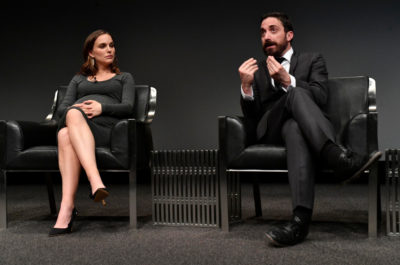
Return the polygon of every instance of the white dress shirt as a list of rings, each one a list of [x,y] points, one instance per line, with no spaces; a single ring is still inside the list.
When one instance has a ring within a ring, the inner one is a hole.
[[[291,48],[282,56],[284,59],[281,64],[284,69],[289,73],[290,65],[291,58],[293,54],[293,48]],[[292,87],[295,87],[296,85],[296,81],[295,77],[289,74],[291,80],[291,84],[287,87],[282,87],[284,86],[280,85],[280,88],[286,92]],[[253,89],[251,89],[251,94],[245,94],[242,88],[241,87],[241,92],[243,99],[248,100],[254,100],[253,91]],[[273,78],[271,78],[272,85],[276,86]]]

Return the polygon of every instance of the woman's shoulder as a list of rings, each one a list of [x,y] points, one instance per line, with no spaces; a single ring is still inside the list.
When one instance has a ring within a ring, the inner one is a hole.
[[[72,81],[79,82],[77,83],[81,82],[87,78],[87,77],[81,74],[77,74],[73,76]]]
[[[121,72],[116,76],[118,76],[122,79],[127,78],[133,78],[131,73],[127,72]]]
[[[131,74],[128,72],[119,72],[121,73],[117,74],[116,78],[122,81],[132,81],[134,80],[132,74]]]
[[[70,88],[71,87],[75,87],[79,85],[83,80],[85,80],[86,77],[80,74],[77,74],[73,76],[69,83]]]

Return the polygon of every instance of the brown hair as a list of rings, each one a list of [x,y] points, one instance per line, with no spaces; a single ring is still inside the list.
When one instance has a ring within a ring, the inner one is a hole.
[[[262,23],[262,21],[269,17],[273,17],[279,19],[282,24],[284,28],[285,32],[292,31],[294,31],[293,25],[292,24],[287,14],[286,14],[282,12],[272,12],[262,15],[261,20],[260,18],[260,23]]]
[[[109,34],[112,38],[112,35],[108,32],[104,30],[100,29],[89,34],[84,43],[83,48],[83,58],[84,62],[81,67],[79,74],[81,74],[87,76],[94,76],[97,72],[98,70],[96,64],[92,65],[91,63],[91,59],[89,55],[89,53],[93,48],[94,44],[98,37],[104,34]],[[117,61],[116,56],[113,62],[110,67],[112,72],[117,73],[115,74],[120,74],[120,71],[117,65]]]

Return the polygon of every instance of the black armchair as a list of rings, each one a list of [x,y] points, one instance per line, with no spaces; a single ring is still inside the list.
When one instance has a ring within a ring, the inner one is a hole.
[[[66,86],[60,86],[55,93],[54,101],[50,113],[44,122],[16,121],[0,121],[0,159],[1,164],[0,175],[0,229],[7,227],[7,172],[46,172],[50,209],[52,214],[56,214],[56,208],[51,173],[59,171],[58,166],[56,137],[57,119],[54,115],[66,92]],[[110,146],[106,147],[96,147],[96,158],[100,172],[124,172],[129,173],[129,206],[130,226],[136,228],[137,224],[136,193],[137,174],[141,174],[145,177],[150,177],[150,168],[149,163],[150,153],[153,149],[152,133],[150,126],[155,113],[157,89],[146,85],[135,85],[136,91],[134,112],[131,118],[119,121],[113,128],[111,133]]]
[[[325,110],[330,117],[336,132],[336,138],[339,143],[359,153],[366,154],[378,149],[377,128],[376,87],[373,78],[362,77],[345,77],[328,79],[329,94],[328,103]],[[221,225],[223,230],[229,231],[229,225],[230,215],[229,211],[230,205],[228,199],[228,173],[233,172],[287,172],[286,161],[286,149],[282,146],[276,146],[259,144],[251,145],[249,137],[246,133],[246,127],[241,117],[219,117],[219,168],[221,191]],[[369,190],[368,231],[369,236],[377,236],[378,216],[380,212],[380,202],[378,176],[378,166],[377,163],[364,173],[369,173]],[[258,185],[254,185],[254,193],[256,216],[262,216]]]

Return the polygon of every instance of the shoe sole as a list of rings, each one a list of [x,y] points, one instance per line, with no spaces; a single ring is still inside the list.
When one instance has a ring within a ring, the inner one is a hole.
[[[65,231],[61,233],[49,234],[49,237],[55,237],[64,235],[69,234],[71,234],[73,232],[73,228],[71,223],[71,228],[69,230],[66,228],[64,228],[68,230],[65,230]],[[70,222],[72,222],[73,223],[75,219],[78,214],[78,212],[75,207],[72,213],[72,218]]]
[[[355,173],[348,179],[342,182],[344,183],[341,184],[347,184],[353,181],[358,178],[361,174],[362,173],[368,168],[382,156],[382,152],[378,151],[376,152],[375,152],[365,164]]]
[[[94,202],[99,202],[103,200],[107,197],[108,197],[109,193],[109,192],[103,189],[99,189],[96,193],[94,200]]]
[[[50,237],[56,237],[64,235],[71,234],[72,233],[72,229],[71,231],[63,232],[64,233],[52,234],[47,235]]]
[[[269,240],[271,244],[277,247],[286,247],[290,245],[288,245],[282,244],[274,240],[268,233],[264,233],[264,236]]]

